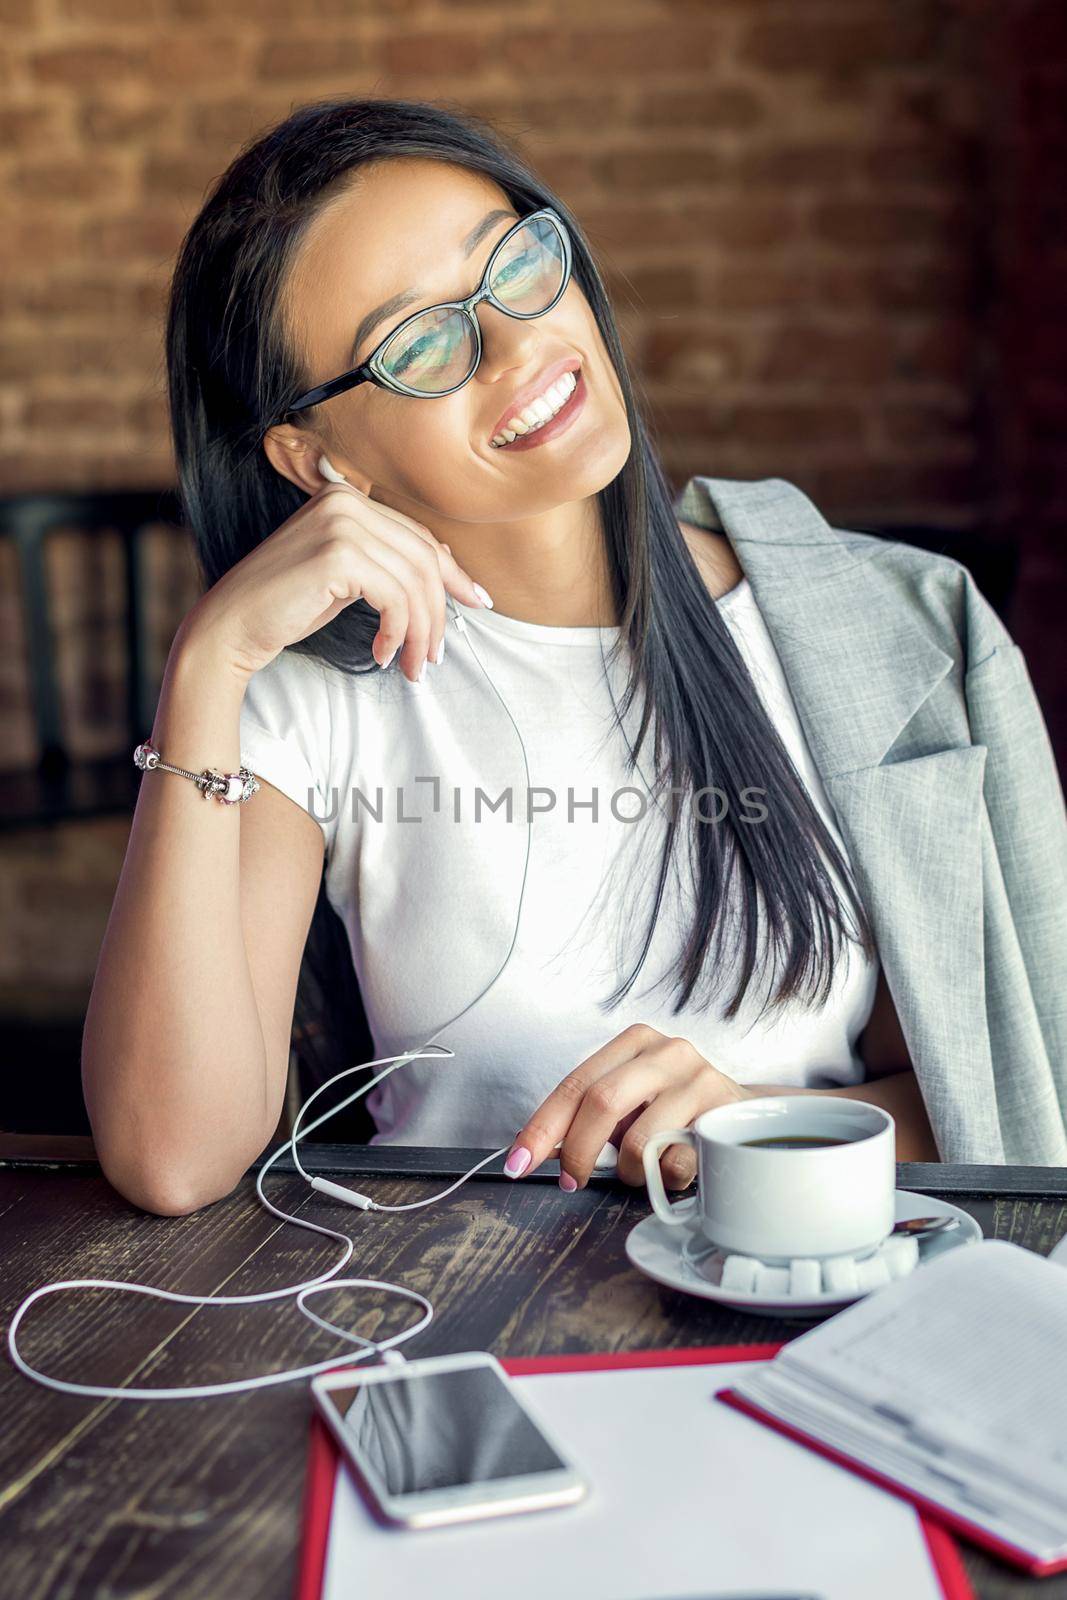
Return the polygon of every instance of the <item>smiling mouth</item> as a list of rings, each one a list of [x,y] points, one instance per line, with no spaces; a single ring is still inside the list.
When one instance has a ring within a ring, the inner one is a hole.
[[[579,389],[582,370],[581,365],[563,374],[540,396],[526,406],[519,408],[509,420],[509,425],[492,437],[490,447],[494,449],[504,449],[529,437],[550,424],[571,405]],[[516,422],[520,423],[516,429],[510,426]]]
[[[543,441],[550,441],[559,433],[567,431],[571,423],[584,408],[587,394],[583,368],[579,367],[572,372],[575,380],[573,387],[562,403],[554,406],[547,418],[537,414],[536,424],[528,425],[525,433],[517,433],[503,443],[495,442],[503,436],[497,434],[490,443],[491,448],[498,451],[518,452],[526,450]],[[518,414],[521,421],[523,414],[521,410]]]

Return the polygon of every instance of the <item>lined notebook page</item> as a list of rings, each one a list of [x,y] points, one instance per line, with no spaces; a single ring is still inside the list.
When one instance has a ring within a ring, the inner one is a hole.
[[[960,1445],[1011,1446],[1067,1469],[1067,1273],[1030,1251],[999,1241],[987,1241],[956,1250],[861,1302],[788,1346],[781,1356],[782,1368],[820,1378],[820,1385],[863,1403],[902,1412],[923,1428]]]
[[[856,1412],[847,1402],[838,1401],[835,1411],[826,1403],[813,1402],[800,1381],[768,1369],[741,1378],[734,1388],[810,1438],[819,1440],[852,1460],[886,1474],[890,1480],[923,1495],[1040,1560],[1054,1560],[1067,1553],[1067,1508],[1036,1476],[1034,1463],[1022,1463],[1020,1472],[1013,1476],[1003,1451],[995,1466],[960,1465],[955,1456],[929,1451],[902,1433],[892,1433],[870,1413]],[[1045,1468],[1045,1479],[1053,1474]]]
[[[997,1240],[955,1250],[860,1302],[785,1347],[773,1361],[740,1377],[734,1389],[808,1435],[874,1468],[1045,1562],[1067,1556],[1067,1271],[1030,1251]]]

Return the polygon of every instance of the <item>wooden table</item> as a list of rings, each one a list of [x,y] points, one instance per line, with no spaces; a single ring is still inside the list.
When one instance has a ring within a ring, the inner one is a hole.
[[[152,1596],[152,1600],[279,1600],[292,1595],[310,1408],[306,1381],[220,1399],[145,1403],[61,1395],[28,1380],[6,1359],[3,1368],[0,1515],[2,1593],[25,1600]],[[310,1194],[300,1178],[282,1171],[265,1180],[275,1204],[353,1232],[358,1249],[346,1273],[408,1284],[433,1300],[437,1317],[407,1352],[429,1354],[485,1348],[501,1356],[762,1341],[793,1336],[811,1324],[738,1314],[660,1287],[630,1267],[623,1250],[627,1232],[648,1210],[646,1195],[606,1179],[568,1196],[551,1180],[474,1179],[434,1208],[369,1218]],[[13,1160],[0,1153],[3,1324],[33,1287],[57,1279],[107,1276],[196,1293],[250,1293],[306,1280],[333,1265],[342,1247],[271,1218],[256,1202],[250,1175],[229,1198],[188,1217],[162,1218],[138,1212],[114,1193],[93,1164]],[[189,1307],[95,1289],[37,1303],[19,1333],[24,1359],[58,1377],[103,1385],[146,1387],[225,1381],[339,1355],[337,1341],[313,1327],[289,1299],[254,1307]],[[985,1233],[1046,1253],[1067,1230],[1067,1174],[1051,1170],[903,1167],[900,1185],[944,1194],[976,1215]],[[446,1184],[423,1176],[388,1176],[389,1166],[457,1172],[453,1152],[369,1150],[360,1155],[307,1143],[307,1164],[320,1171],[362,1170],[359,1186],[390,1204],[436,1192]],[[414,1308],[370,1292],[340,1290],[315,1300],[321,1314],[374,1338],[405,1325]],[[987,1600],[1026,1596],[1067,1598],[1067,1577],[1030,1581],[973,1550],[965,1556],[976,1594]],[[467,1600],[482,1594],[473,1575]]]

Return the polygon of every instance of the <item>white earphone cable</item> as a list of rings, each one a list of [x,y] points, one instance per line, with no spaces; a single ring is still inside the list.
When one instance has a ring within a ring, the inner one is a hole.
[[[404,1055],[383,1057],[347,1068],[314,1090],[298,1111],[291,1135],[265,1160],[256,1177],[256,1195],[266,1210],[281,1220],[345,1244],[342,1259],[330,1270],[300,1284],[250,1295],[193,1295],[125,1281],[90,1278],[58,1281],[40,1286],[22,1300],[7,1329],[7,1345],[12,1362],[24,1375],[55,1391],[101,1398],[146,1401],[217,1397],[300,1380],[377,1355],[384,1360],[403,1360],[395,1347],[421,1332],[434,1317],[430,1299],[411,1289],[371,1278],[337,1278],[354,1254],[355,1242],[349,1235],[282,1210],[267,1199],[262,1186],[267,1173],[287,1150],[295,1167],[313,1189],[365,1211],[407,1211],[431,1205],[449,1195],[475,1173],[508,1150],[507,1145],[485,1157],[446,1189],[426,1199],[390,1206],[325,1179],[310,1176],[299,1159],[297,1143],[367,1093],[401,1065],[425,1055],[444,1028],[455,1023],[494,986],[508,964],[517,942],[532,845],[532,813],[528,809],[527,845],[515,925],[507,955],[490,982],[457,1015],[438,1027],[419,1049]],[[17,1331],[30,1308],[44,1297],[72,1290],[97,1288],[132,1293],[182,1304],[202,1306],[249,1305],[295,1296],[297,1308],[315,1325],[363,1348],[298,1368],[222,1383],[171,1388],[138,1388],[83,1384],[55,1378],[26,1363],[17,1346]],[[411,1326],[382,1340],[367,1340],[318,1316],[306,1304],[307,1297],[326,1289],[367,1288],[382,1290],[423,1306],[424,1314]],[[319,1095],[340,1079],[383,1063],[393,1063],[302,1130],[304,1114]],[[529,795],[530,773],[522,734],[470,639],[467,623],[446,595],[454,621],[514,727],[522,749]],[[455,1054],[443,1044],[436,1049],[451,1058]]]

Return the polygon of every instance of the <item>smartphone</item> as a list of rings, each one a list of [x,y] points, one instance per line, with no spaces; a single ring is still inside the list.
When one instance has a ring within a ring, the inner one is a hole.
[[[324,1373],[311,1380],[312,1398],[373,1507],[390,1523],[418,1528],[574,1504],[587,1493],[588,1480],[521,1397],[498,1360],[485,1351],[377,1365],[355,1372]]]

